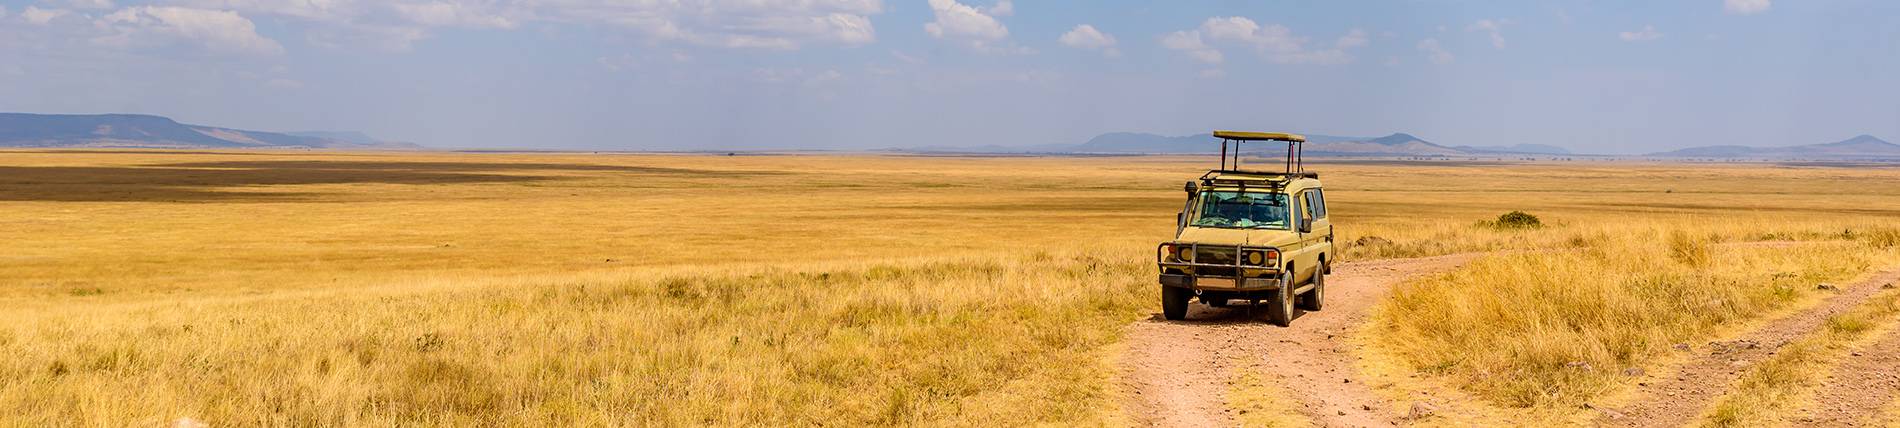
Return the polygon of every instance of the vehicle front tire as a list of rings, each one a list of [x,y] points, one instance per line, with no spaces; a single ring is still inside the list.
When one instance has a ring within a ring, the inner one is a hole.
[[[1323,308],[1323,298],[1325,287],[1326,268],[1323,267],[1315,271],[1313,282],[1313,288],[1307,292],[1300,295],[1298,299],[1298,308],[1307,311],[1321,311]]]
[[[1294,296],[1290,293],[1293,288],[1291,281],[1293,277],[1290,273],[1282,274],[1282,280],[1280,286],[1273,297],[1268,301],[1268,321],[1277,326],[1284,327],[1289,326],[1294,314]]]
[[[1186,317],[1189,301],[1193,295],[1188,289],[1166,286],[1162,286],[1162,305],[1164,318],[1168,320],[1182,320]]]

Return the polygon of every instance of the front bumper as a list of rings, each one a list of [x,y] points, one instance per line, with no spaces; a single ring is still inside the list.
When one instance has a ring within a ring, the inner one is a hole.
[[[1203,277],[1181,274],[1161,274],[1159,278],[1160,282],[1164,286],[1202,290],[1246,291],[1277,290],[1281,285],[1281,281],[1276,278],[1242,278],[1238,279],[1226,277]]]
[[[1276,267],[1281,253],[1276,247],[1236,245],[1204,245],[1196,243],[1167,242],[1157,246],[1157,265],[1161,269],[1160,282],[1166,286],[1199,290],[1250,291],[1267,290],[1276,290],[1282,286]],[[1216,263],[1177,260],[1172,257],[1169,247],[1189,247],[1189,252],[1199,258],[1204,249],[1227,251],[1233,256]],[[1242,253],[1251,251],[1260,251],[1272,254],[1267,267],[1241,264]]]

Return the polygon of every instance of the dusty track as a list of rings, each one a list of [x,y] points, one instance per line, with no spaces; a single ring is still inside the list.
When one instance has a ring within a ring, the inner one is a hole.
[[[1866,349],[1850,354],[1821,385],[1811,408],[1812,413],[1786,423],[1801,426],[1890,426],[1894,421],[1886,418],[1883,410],[1900,396],[1900,372],[1894,368],[1900,367],[1900,328],[1889,331]]]
[[[1635,392],[1637,398],[1624,408],[1604,413],[1599,422],[1607,425],[1653,427],[1662,426],[1682,426],[1691,422],[1732,386],[1735,381],[1752,366],[1770,357],[1781,347],[1820,329],[1829,317],[1846,312],[1863,303],[1881,290],[1881,285],[1900,279],[1900,272],[1888,271],[1845,287],[1841,291],[1813,308],[1771,321],[1759,328],[1726,341],[1691,347],[1691,354],[1675,373],[1661,378],[1652,378],[1640,383]],[[1883,376],[1878,366],[1871,366],[1868,376]],[[1894,384],[1881,383],[1890,393]],[[1855,393],[1870,393],[1874,391],[1859,391]]]
[[[1187,322],[1163,322],[1159,314],[1130,326],[1121,382],[1128,393],[1126,405],[1136,422],[1146,426],[1199,427],[1236,425],[1227,405],[1228,385],[1245,368],[1257,368],[1284,389],[1314,423],[1324,426],[1388,426],[1399,420],[1356,374],[1354,354],[1349,336],[1365,319],[1370,308],[1386,295],[1391,286],[1408,277],[1453,269],[1476,256],[1469,255],[1340,264],[1329,277],[1324,311],[1301,314],[1289,328],[1279,328],[1264,322],[1264,309],[1248,312],[1245,307],[1218,309],[1192,304]]]

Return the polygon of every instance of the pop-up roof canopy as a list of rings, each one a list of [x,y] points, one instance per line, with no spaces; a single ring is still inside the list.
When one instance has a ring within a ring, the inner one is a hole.
[[[1214,137],[1226,140],[1243,141],[1274,141],[1297,142],[1305,142],[1306,138],[1302,135],[1286,133],[1254,132],[1238,131],[1226,131],[1218,130],[1212,132]]]
[[[1243,171],[1239,169],[1241,156],[1240,144],[1243,142],[1274,141],[1282,142],[1288,144],[1285,175],[1304,174],[1303,163],[1303,144],[1307,139],[1300,134],[1261,132],[1229,131],[1216,130],[1211,134],[1215,137],[1221,139],[1221,168],[1217,171],[1228,172],[1249,172],[1266,173],[1255,171]],[[1234,146],[1231,157],[1227,148],[1230,143]]]

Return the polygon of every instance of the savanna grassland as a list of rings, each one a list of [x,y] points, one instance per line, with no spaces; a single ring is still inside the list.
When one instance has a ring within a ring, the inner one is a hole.
[[[1129,424],[1112,378],[1123,326],[1157,312],[1152,249],[1172,234],[1183,182],[1208,168],[1202,157],[988,157],[102,151],[0,151],[0,380],[0,414],[6,425],[147,425],[187,418],[216,425],[928,425]],[[1851,280],[1900,263],[1900,168],[1583,162],[1436,162],[1319,163],[1345,261],[1468,253],[1487,253],[1461,269],[1400,285],[1364,329],[1381,359],[1506,410],[1574,417],[1577,404],[1616,395],[1630,385],[1617,368],[1667,366],[1671,344],[1717,339],[1731,327],[1814,304],[1816,282]],[[1897,311],[1866,309],[1831,332],[1880,332]],[[1838,353],[1819,343],[1811,357],[1787,363],[1798,382]],[[1524,229],[1485,223],[1514,209],[1539,215],[1544,226]]]

